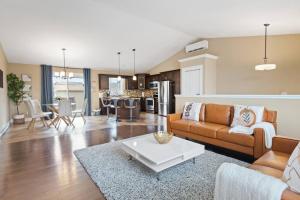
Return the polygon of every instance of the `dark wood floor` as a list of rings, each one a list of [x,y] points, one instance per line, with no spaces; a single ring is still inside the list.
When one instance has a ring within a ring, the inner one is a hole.
[[[74,150],[83,148],[94,145],[101,144],[134,136],[152,132],[157,129],[157,125],[122,125],[104,129],[87,131],[83,133],[67,134],[62,134],[44,138],[32,139],[9,143],[2,143],[0,146],[0,200],[25,200],[29,199],[32,200],[37,199],[41,200],[48,199],[64,199],[80,200],[105,199],[98,189],[94,184],[76,158],[73,154]]]
[[[102,194],[89,177],[73,153],[72,151],[94,145],[106,143],[152,132],[158,129],[165,129],[166,125],[166,118],[150,114],[143,114],[141,120],[134,122],[121,122],[117,123],[112,120],[108,120],[104,117],[95,117],[87,118],[87,123],[84,125],[80,119],[76,121],[75,129],[62,126],[59,130],[52,128],[48,129],[39,127],[32,131],[25,130],[26,125],[22,126],[15,126],[5,135],[0,139],[0,200],[70,200],[85,200],[104,199]],[[215,151],[219,153],[235,157],[239,159],[247,161],[247,156],[238,154],[222,149],[214,147],[210,145],[206,145],[207,149]]]

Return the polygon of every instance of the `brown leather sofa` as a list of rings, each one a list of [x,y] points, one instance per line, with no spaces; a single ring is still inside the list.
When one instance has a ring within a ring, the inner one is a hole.
[[[283,172],[288,162],[288,160],[291,154],[299,142],[299,141],[294,139],[277,136],[273,138],[272,148],[273,149],[267,152],[252,164],[249,168],[256,170],[268,175],[278,178],[282,179]],[[282,199],[283,200],[300,200],[300,194],[298,194],[288,189],[287,189],[283,192]]]
[[[181,114],[172,114],[168,115],[167,120],[167,127],[168,131],[172,132],[176,135],[185,137],[200,141],[206,143],[218,146],[240,152],[249,155],[254,156],[254,158],[258,158],[264,154],[268,149],[265,148],[264,133],[263,129],[255,129],[254,133],[253,135],[237,134],[229,134],[229,130],[233,119],[234,107],[230,105],[208,104],[203,104],[200,113],[199,121],[194,121],[181,119]],[[277,111],[270,111],[265,109],[264,116],[264,121],[272,123],[276,129]]]

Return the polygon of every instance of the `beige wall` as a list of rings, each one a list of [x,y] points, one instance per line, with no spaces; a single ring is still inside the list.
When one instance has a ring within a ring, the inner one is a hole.
[[[24,74],[31,76],[32,80],[32,98],[40,100],[41,98],[41,70],[39,65],[23,64],[8,63],[8,73],[13,73],[17,75],[17,76],[21,78],[21,75]],[[11,116],[16,113],[16,108],[14,104],[10,101],[10,116]],[[24,104],[22,103],[21,102],[20,109],[20,113],[27,113],[27,110]]]
[[[0,111],[0,135],[2,134],[4,130],[7,126],[9,121],[9,109],[8,105],[7,88],[7,83],[6,79],[7,71],[7,61],[4,53],[0,44],[0,68],[3,72],[3,76],[4,80],[3,88],[0,88],[0,100],[1,104]]]
[[[164,71],[179,69],[180,65],[176,60],[205,53],[209,53],[218,56],[217,65],[217,94],[279,94],[282,92],[288,92],[288,94],[300,94],[300,58],[299,54],[300,50],[300,34],[296,34],[294,35],[286,35],[270,36],[268,40],[268,52],[269,62],[276,63],[277,65],[277,69],[272,71],[255,71],[254,66],[263,62],[264,46],[264,36],[247,37],[219,38],[208,39],[209,43],[209,49],[186,54],[183,50],[153,68],[149,73],[154,74]]]
[[[176,97],[176,112],[181,114],[185,102],[195,102],[212,103],[232,105],[236,104],[249,105],[259,105],[264,106],[268,109],[272,110],[276,110],[278,114],[278,134],[280,135],[287,136],[295,138],[300,139],[299,117],[300,109],[300,95],[295,99],[281,99],[280,97],[276,98],[263,98],[259,97],[255,98],[246,98],[238,97],[234,98],[230,97],[209,97],[211,96],[206,97]]]

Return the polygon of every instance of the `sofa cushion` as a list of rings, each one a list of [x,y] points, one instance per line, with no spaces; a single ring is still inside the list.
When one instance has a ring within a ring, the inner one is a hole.
[[[189,132],[190,130],[190,125],[194,122],[190,120],[180,119],[181,120],[176,120],[171,122],[171,129],[173,129],[185,131]]]
[[[212,138],[216,138],[216,134],[218,130],[226,127],[226,126],[218,124],[211,123],[207,122],[194,122],[190,127],[190,132],[196,134],[203,136]]]
[[[231,111],[233,107],[228,105],[209,104],[206,104],[205,107],[205,121],[207,122],[219,124],[223,125],[228,126],[230,125],[230,121]]]
[[[273,168],[265,166],[253,164],[254,165],[252,165],[248,168],[259,171],[267,175],[273,176],[274,177],[282,179],[281,178],[283,174],[283,171]]]
[[[224,141],[249,147],[253,147],[254,145],[254,140],[255,140],[253,135],[249,135],[236,133],[229,133],[229,127],[227,127],[222,129],[221,129],[217,131],[217,138]]]
[[[264,154],[264,155],[254,162],[254,164],[259,165],[265,166],[277,169],[283,171],[285,168],[288,162],[288,160],[290,156],[289,154],[279,152],[275,151],[268,151],[268,152]]]

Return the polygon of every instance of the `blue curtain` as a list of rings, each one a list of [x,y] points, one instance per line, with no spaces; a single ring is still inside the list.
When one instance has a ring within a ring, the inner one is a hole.
[[[85,94],[84,96],[86,100],[87,98],[87,108],[85,112],[86,115],[91,116],[91,69],[85,68],[83,70],[84,80]]]
[[[49,111],[48,110],[47,106],[44,104],[52,104],[53,102],[53,81],[52,70],[52,66],[50,65],[41,65],[41,98],[42,110],[45,112]]]

